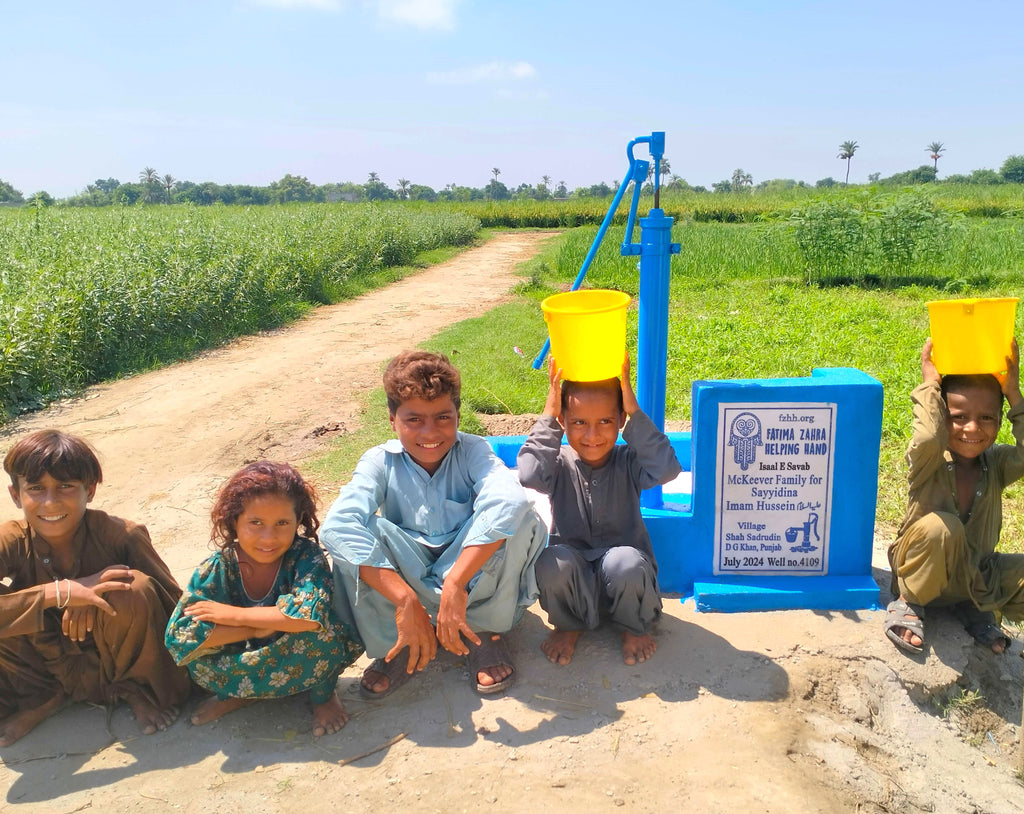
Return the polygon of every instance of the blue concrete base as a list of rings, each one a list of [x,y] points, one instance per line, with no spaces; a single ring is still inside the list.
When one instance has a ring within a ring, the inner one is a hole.
[[[694,581],[693,595],[697,610],[705,612],[732,612],[798,609],[829,610],[879,609],[879,587],[869,576],[786,577],[780,576],[757,577],[753,576],[719,577],[714,582]]]

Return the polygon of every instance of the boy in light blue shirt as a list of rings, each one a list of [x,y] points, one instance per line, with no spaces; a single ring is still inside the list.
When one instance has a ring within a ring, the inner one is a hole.
[[[496,457],[485,439],[459,432],[460,375],[444,355],[408,350],[393,359],[383,375],[391,423],[398,437],[365,453],[322,524],[319,537],[333,558],[337,604],[342,619],[356,628],[373,663],[363,674],[360,693],[366,698],[383,698],[435,658],[438,643],[452,654],[468,656],[472,682],[480,694],[504,690],[514,678],[514,667],[501,634],[511,629],[538,595],[533,566],[547,540],[547,530],[514,474]]]

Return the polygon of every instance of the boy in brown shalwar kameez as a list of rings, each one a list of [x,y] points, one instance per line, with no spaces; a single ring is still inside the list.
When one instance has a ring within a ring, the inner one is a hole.
[[[1024,619],[1024,555],[996,553],[1002,521],[1002,489],[1024,476],[1024,400],[1019,389],[1019,350],[1014,339],[1004,382],[991,375],[940,375],[931,360],[932,343],[929,338],[921,351],[922,384],[913,390],[914,416],[912,441],[907,453],[909,489],[908,510],[897,537],[888,550],[896,599],[888,605],[885,633],[903,651],[921,653],[924,645],[924,605],[952,605],[976,641],[1001,654],[1010,643],[995,621],[995,609],[1012,619]],[[1002,419],[1002,398],[1006,397],[1015,445],[994,444]]]
[[[93,450],[80,439],[51,429],[31,434],[17,442],[4,458],[4,469],[11,478],[10,495],[26,519],[0,524],[0,747],[14,743],[69,700],[86,700],[101,704],[127,700],[146,735],[170,726],[191,689],[187,670],[176,667],[163,643],[165,626],[181,592],[169,570],[153,548],[145,527],[87,508],[103,475]]]

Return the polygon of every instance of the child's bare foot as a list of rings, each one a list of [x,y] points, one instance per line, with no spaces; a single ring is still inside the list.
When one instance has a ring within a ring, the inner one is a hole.
[[[570,663],[574,654],[576,644],[583,631],[576,630],[564,631],[556,629],[550,633],[541,645],[542,650],[551,662],[564,666]]]
[[[59,692],[41,705],[32,709],[22,710],[0,721],[0,747],[6,747],[13,744],[33,729],[44,720],[59,710],[64,704],[66,697],[63,692]]]
[[[348,722],[349,718],[344,706],[335,691],[326,702],[313,706],[313,724],[312,731],[313,737],[317,738],[338,732]]]
[[[124,696],[135,716],[144,735],[151,735],[158,731],[164,731],[177,719],[180,709],[176,706],[172,706],[165,709],[158,708],[142,695],[137,693],[132,693]]]
[[[189,719],[193,725],[202,725],[216,720],[228,713],[256,702],[259,699],[229,698],[221,700],[214,695],[199,703]]]
[[[623,660],[626,665],[632,665],[645,662],[653,656],[657,648],[657,644],[653,637],[649,634],[638,636],[627,631],[622,631],[622,644]]]

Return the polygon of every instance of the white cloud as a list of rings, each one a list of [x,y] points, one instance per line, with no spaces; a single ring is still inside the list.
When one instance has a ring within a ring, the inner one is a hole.
[[[534,66],[526,62],[509,63],[505,62],[492,62],[472,67],[444,72],[428,72],[426,81],[436,84],[465,84],[488,83],[529,80],[537,77],[538,73]]]
[[[375,0],[379,14],[382,18],[426,29],[450,29],[454,27],[455,19],[455,7],[460,0]]]
[[[328,11],[335,11],[341,9],[342,3],[340,0],[249,0],[252,4],[260,6],[288,9],[310,9]]]

